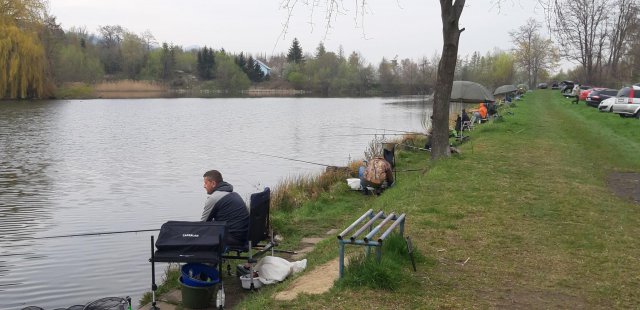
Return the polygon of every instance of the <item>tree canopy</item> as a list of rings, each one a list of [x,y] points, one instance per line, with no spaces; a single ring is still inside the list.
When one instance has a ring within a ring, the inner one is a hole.
[[[33,0],[2,0],[0,4],[0,63],[7,64],[0,69],[0,98],[38,98],[46,96],[45,83],[47,76],[47,64],[43,45],[38,35],[38,30],[43,26],[43,17],[46,13],[44,2]]]

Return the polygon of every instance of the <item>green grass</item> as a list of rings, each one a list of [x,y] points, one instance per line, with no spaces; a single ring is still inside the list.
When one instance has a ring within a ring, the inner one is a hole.
[[[483,124],[471,132],[471,139],[459,147],[463,153],[435,163],[429,162],[427,153],[407,150],[397,155],[397,170],[418,169],[422,171],[398,173],[396,185],[379,197],[365,196],[348,190],[343,181],[297,208],[273,211],[273,224],[285,239],[284,248],[295,248],[301,238],[307,236],[321,236],[330,228],[343,229],[368,209],[408,214],[405,231],[423,257],[418,263],[417,272],[405,272],[390,288],[367,283],[393,278],[394,263],[386,261],[382,272],[368,265],[358,272],[380,274],[360,283],[339,282],[328,293],[317,296],[304,295],[290,302],[275,301],[269,296],[288,287],[290,280],[252,295],[238,306],[247,309],[270,308],[306,309],[329,308],[345,309],[392,308],[637,308],[640,303],[640,240],[640,205],[614,195],[607,187],[606,176],[615,171],[640,172],[640,121],[597,111],[584,105],[574,105],[554,91],[540,90],[530,93],[504,116],[502,121]],[[309,255],[308,270],[337,257],[338,245],[334,236],[330,236]],[[383,258],[394,261],[393,255],[383,252]]]
[[[57,89],[55,93],[55,97],[61,99],[77,99],[94,98],[94,89],[89,85],[80,83],[76,83],[71,85],[63,86]]]
[[[344,276],[338,283],[337,289],[358,289],[362,287],[373,289],[379,289],[391,291],[395,291],[405,286],[407,281],[415,284],[417,281],[412,276],[410,272],[411,262],[407,247],[407,243],[403,237],[394,233],[385,240],[381,249],[381,258],[378,262],[373,249],[369,256],[362,252],[349,260],[349,264],[346,266]],[[413,251],[414,259],[419,263],[425,261],[419,252]]]

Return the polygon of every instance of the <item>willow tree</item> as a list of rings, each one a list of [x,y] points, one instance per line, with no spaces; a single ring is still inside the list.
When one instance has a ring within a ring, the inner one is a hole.
[[[0,69],[0,98],[38,98],[44,95],[44,87],[46,75],[46,60],[43,46],[38,36],[37,31],[41,25],[45,10],[44,2],[36,0],[1,0],[0,5],[0,63],[4,64]]]
[[[36,34],[24,32],[14,25],[10,25],[0,22],[0,62],[8,65],[0,70],[0,97],[5,98],[39,98],[44,94],[45,64],[46,64],[43,47]]]

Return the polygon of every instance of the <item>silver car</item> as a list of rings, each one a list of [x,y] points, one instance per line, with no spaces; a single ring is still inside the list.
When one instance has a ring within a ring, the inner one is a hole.
[[[630,117],[634,116],[640,119],[640,86],[634,86],[621,88],[616,97],[617,98],[616,102],[612,107],[612,112],[618,114],[622,117]]]
[[[612,108],[613,104],[615,104],[617,100],[617,97],[612,97],[601,101],[598,106],[598,110],[601,112],[612,112]]]

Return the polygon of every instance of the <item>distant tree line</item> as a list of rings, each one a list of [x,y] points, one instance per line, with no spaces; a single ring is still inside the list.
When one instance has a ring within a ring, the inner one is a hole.
[[[44,98],[53,95],[56,88],[71,82],[96,83],[103,81],[124,79],[160,81],[174,88],[201,88],[234,93],[255,86],[269,88],[293,88],[327,96],[349,96],[423,94],[431,93],[436,82],[437,68],[441,56],[437,54],[417,60],[384,57],[376,64],[368,63],[359,52],[345,53],[341,46],[337,51],[328,51],[321,41],[312,53],[306,52],[296,37],[286,53],[265,57],[258,57],[243,52],[233,54],[207,47],[190,50],[165,42],[159,44],[150,31],[136,34],[119,25],[99,26],[96,33],[91,33],[81,26],[63,30],[54,17],[47,13],[45,0],[5,0],[0,2],[0,63],[8,64],[0,69],[0,98]],[[579,0],[586,10],[561,10],[562,6],[550,5],[548,9],[552,33],[563,44],[556,44],[540,34],[541,25],[532,19],[510,33],[512,42],[507,50],[496,49],[483,55],[478,52],[458,57],[454,79],[477,81],[491,88],[506,84],[526,83],[532,88],[540,81],[574,79],[610,87],[640,80],[640,24],[638,20],[639,0]],[[578,64],[574,69],[551,76],[561,58],[571,60]],[[612,8],[611,14],[602,14],[604,7]],[[557,4],[573,5],[563,0],[557,0]],[[270,67],[270,74],[266,74],[266,66]]]
[[[322,95],[387,95],[410,94],[422,94],[430,92],[435,78],[434,64],[423,58],[420,63],[416,63],[408,58],[400,61],[396,58],[390,60],[383,58],[377,67],[367,63],[361,54],[355,51],[346,56],[341,46],[337,52],[327,51],[322,41],[317,47],[314,54],[305,54],[298,40],[294,39],[287,55],[273,56],[268,60],[276,70],[280,68],[282,78],[287,80],[294,88],[310,91]]]
[[[542,2],[548,15],[548,21],[552,35],[557,39],[560,57],[573,62],[577,67],[562,76],[572,79],[579,79],[581,83],[614,87],[640,80],[640,1],[636,0],[544,0]],[[566,9],[570,7],[577,9]]]

